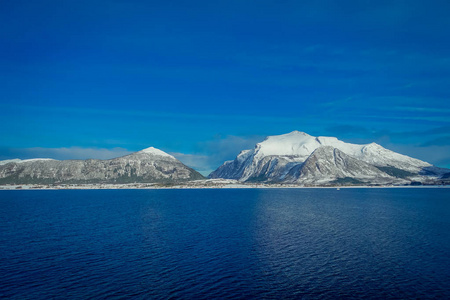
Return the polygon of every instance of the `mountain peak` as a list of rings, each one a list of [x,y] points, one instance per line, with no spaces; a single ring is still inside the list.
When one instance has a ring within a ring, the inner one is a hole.
[[[124,156],[106,160],[95,160],[91,159],[83,160],[63,160],[59,161],[50,159],[35,159],[20,161],[16,163],[4,164],[0,164],[0,184],[27,184],[31,183],[38,184],[67,183],[81,184],[88,183],[110,183],[114,184],[125,183],[169,183],[186,181],[200,179],[204,178],[201,174],[183,164],[172,156],[160,150],[153,147],[149,147],[140,151]]]
[[[163,151],[153,147],[148,147],[136,153],[143,153],[153,155],[162,156],[166,157],[175,158],[171,155],[170,155]]]
[[[296,130],[293,131],[289,133],[283,135],[297,135],[310,136],[310,135],[304,132]]]
[[[383,170],[390,172],[397,169],[416,176],[425,168],[430,167],[428,163],[388,150],[375,143],[359,145],[344,142],[335,137],[315,137],[301,131],[293,131],[286,134],[274,136],[268,136],[264,141],[257,144],[254,149],[241,152],[235,160],[231,163],[224,164],[211,174],[210,178],[229,178],[244,181],[273,181],[277,182],[302,180],[306,177],[298,177],[304,168],[302,166],[306,161],[319,163],[324,169],[316,174],[322,174],[324,179],[330,179],[329,175],[335,175],[353,177],[361,176],[361,179],[378,182],[378,178],[387,177]],[[328,176],[324,170],[331,172]]]
[[[316,140],[316,138],[304,132],[296,131],[292,131],[292,132],[285,134],[273,136],[268,136],[263,142],[256,144],[256,149],[258,157],[264,156],[277,155],[308,155],[320,145]]]
[[[285,139],[292,138],[294,139],[300,137],[311,137],[311,135],[307,134],[307,133],[296,130],[293,131],[285,134],[278,135],[268,136],[264,139],[266,140],[271,139]]]
[[[290,138],[307,137],[312,137],[312,136],[304,132],[296,130],[293,131],[285,134],[273,136],[269,136],[268,138],[279,137]]]
[[[374,142],[373,142],[369,144],[368,143],[366,147],[370,147],[377,148],[383,147],[382,146]]]

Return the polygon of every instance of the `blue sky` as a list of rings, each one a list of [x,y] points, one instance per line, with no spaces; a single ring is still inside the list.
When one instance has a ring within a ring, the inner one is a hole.
[[[347,142],[360,143],[376,142],[389,149],[424,160],[442,167],[450,167],[450,22],[448,16],[450,1],[264,1],[34,1],[4,0],[0,5],[0,159],[42,157],[62,159],[110,158],[153,146],[173,154],[188,165],[206,173],[268,136],[299,130],[313,135],[334,136]]]

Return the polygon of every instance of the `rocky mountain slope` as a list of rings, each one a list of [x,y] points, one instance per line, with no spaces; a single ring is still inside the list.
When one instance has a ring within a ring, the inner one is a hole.
[[[151,147],[122,157],[107,160],[96,160],[92,159],[84,160],[60,160],[46,159],[14,160],[0,162],[0,184],[42,184],[65,183],[111,183],[156,182],[167,183],[203,179],[202,175],[183,164],[174,157],[156,148]]]
[[[210,174],[209,178],[217,178],[236,179],[243,182],[278,182],[306,184],[334,184],[359,183],[382,184],[392,183],[397,184],[405,184],[417,181],[435,180],[445,176],[450,170],[435,167],[426,162],[390,151],[375,143],[361,145],[346,143],[334,137],[315,137],[299,131],[295,131],[284,135],[267,137],[263,142],[256,144],[254,149],[242,151],[235,160],[226,162],[215,171]]]

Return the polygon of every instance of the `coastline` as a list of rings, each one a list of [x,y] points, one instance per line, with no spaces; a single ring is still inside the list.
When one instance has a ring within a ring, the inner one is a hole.
[[[368,189],[381,188],[450,188],[450,185],[314,185],[277,184],[247,183],[234,182],[230,180],[219,181],[215,180],[211,181],[195,181],[173,184],[143,183],[117,184],[52,184],[48,185],[40,184],[16,184],[0,185],[0,191],[10,190],[116,190],[139,189],[149,189],[153,190],[160,189],[169,190],[192,189],[334,189],[338,190],[343,189],[366,188]]]

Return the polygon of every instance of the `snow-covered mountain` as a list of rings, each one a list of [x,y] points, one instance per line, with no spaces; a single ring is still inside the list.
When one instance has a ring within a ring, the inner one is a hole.
[[[84,160],[60,160],[46,159],[12,160],[0,162],[0,184],[29,184],[34,183],[38,184],[61,183],[121,183],[144,182],[175,182],[202,179],[202,175],[183,164],[174,157],[156,148],[152,147],[121,157],[108,160],[96,160],[92,159]]]
[[[450,171],[450,170],[437,168],[426,162],[416,159],[388,150],[377,144],[373,143],[365,145],[352,144],[341,141],[334,137],[315,137],[299,131],[294,131],[287,134],[267,137],[263,142],[256,144],[254,149],[242,151],[235,160],[226,162],[208,176],[212,178],[236,179],[241,181],[279,182],[309,184],[344,183],[406,183],[416,180],[423,180],[430,176],[437,178]]]

